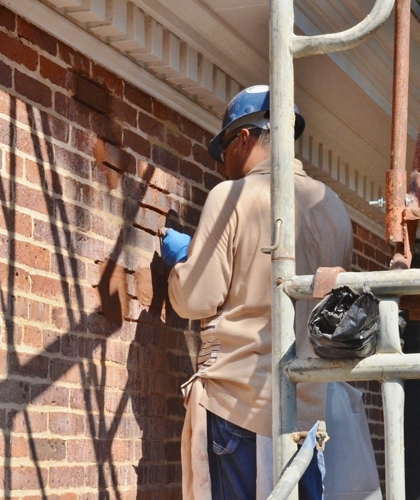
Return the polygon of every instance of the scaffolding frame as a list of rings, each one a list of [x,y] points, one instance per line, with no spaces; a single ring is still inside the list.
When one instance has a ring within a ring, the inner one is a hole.
[[[401,225],[406,199],[405,163],[407,113],[403,111],[395,124],[393,116],[393,152],[397,143],[399,155],[391,154],[391,168],[387,176],[387,185],[391,186],[387,193],[387,216],[394,224],[393,229],[387,229],[387,240],[397,244],[397,251],[402,253],[403,270],[351,273],[339,273],[336,286],[347,285],[360,292],[366,284],[380,300],[381,329],[377,354],[363,360],[335,361],[316,359],[302,360],[295,357],[294,305],[293,300],[312,299],[314,276],[296,276],[295,255],[295,226],[282,222],[294,220],[294,176],[293,171],[294,147],[294,91],[293,58],[344,50],[355,46],[367,39],[386,21],[396,4],[396,18],[410,15],[410,0],[377,0],[368,16],[354,27],[339,33],[308,37],[293,35],[294,21],[293,0],[270,0],[270,82],[271,152],[272,246],[262,250],[271,253],[273,298],[272,315],[273,337],[273,461],[275,488],[269,499],[297,499],[297,484],[301,472],[293,478],[294,485],[290,488],[281,487],[289,480],[291,464],[297,448],[292,437],[296,427],[296,384],[302,382],[355,381],[380,380],[382,390],[385,428],[385,460],[387,500],[405,500],[404,453],[404,379],[420,377],[420,354],[404,355],[401,350],[398,322],[399,297],[408,294],[420,294],[420,270],[407,269],[407,238],[405,234],[395,234],[395,227]],[[408,106],[406,95],[400,96],[408,82],[404,80],[405,65],[394,65],[394,113]]]

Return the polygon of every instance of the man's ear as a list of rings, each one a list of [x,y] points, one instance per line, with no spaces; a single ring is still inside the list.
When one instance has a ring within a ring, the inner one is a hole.
[[[252,148],[253,142],[253,137],[248,129],[242,129],[240,135],[238,139],[238,143],[237,148],[238,152],[244,156],[248,156],[249,153]]]

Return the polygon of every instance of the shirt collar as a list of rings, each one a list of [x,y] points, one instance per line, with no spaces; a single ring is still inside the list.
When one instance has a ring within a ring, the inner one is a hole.
[[[245,177],[251,175],[266,174],[270,174],[271,170],[270,166],[271,164],[270,159],[266,159],[256,165],[247,173]],[[294,173],[301,176],[306,177],[307,173],[304,171],[302,162],[295,158],[294,161]]]

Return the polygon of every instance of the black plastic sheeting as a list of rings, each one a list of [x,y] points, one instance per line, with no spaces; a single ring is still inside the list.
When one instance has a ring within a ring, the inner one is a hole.
[[[346,286],[332,290],[312,311],[308,321],[309,337],[315,352],[320,358],[335,359],[343,359],[364,358],[375,353],[379,331],[379,300],[368,290],[360,294]]]

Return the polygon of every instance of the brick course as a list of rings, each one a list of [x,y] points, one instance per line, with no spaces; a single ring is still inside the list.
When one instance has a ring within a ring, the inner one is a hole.
[[[123,499],[180,499],[180,435],[184,413],[179,387],[192,373],[195,360],[191,354],[197,346],[197,325],[178,318],[167,304],[166,284],[167,272],[159,258],[160,244],[157,230],[170,219],[192,235],[208,190],[223,178],[224,169],[206,154],[209,134],[143,92],[0,5],[0,225],[0,286],[3,304],[3,320],[0,326],[1,374],[0,391],[3,440],[0,449],[5,466],[0,470],[0,495],[31,500],[45,496],[51,499],[84,500],[108,496]],[[354,270],[385,268],[390,250],[382,241],[355,224]],[[365,388],[370,422],[378,452],[378,463],[383,463],[382,424],[377,388],[372,383]]]

